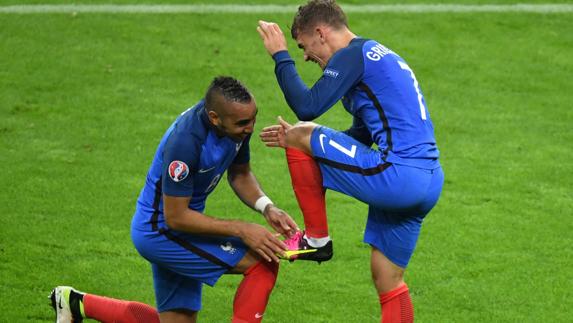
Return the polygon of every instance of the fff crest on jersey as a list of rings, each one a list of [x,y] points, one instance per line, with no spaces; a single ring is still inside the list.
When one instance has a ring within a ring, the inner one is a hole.
[[[189,173],[189,169],[186,163],[176,160],[172,161],[169,165],[168,172],[171,179],[176,182],[179,182],[183,180],[187,177]]]

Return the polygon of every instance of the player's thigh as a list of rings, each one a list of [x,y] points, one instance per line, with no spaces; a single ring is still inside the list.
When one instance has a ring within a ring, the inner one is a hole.
[[[335,190],[360,200],[379,209],[403,210],[417,208],[421,203],[425,203],[435,176],[432,170],[428,170],[385,162],[381,152],[366,146],[348,135],[319,125],[312,133],[311,141],[313,156],[320,166],[324,187]]]
[[[429,185],[419,185],[425,187],[424,191],[415,193],[404,191],[403,195],[418,195],[416,203],[402,205],[400,201],[395,203],[387,201],[388,207],[379,208],[373,205],[369,205],[368,218],[364,235],[364,241],[379,250],[386,258],[399,267],[406,268],[412,256],[417,243],[423,222],[425,218],[436,204],[440,195],[444,179],[441,169],[436,169],[431,171],[424,170],[422,173],[430,173]],[[420,182],[425,184],[425,180]],[[399,200],[399,196],[395,199]]]
[[[161,323],[196,323],[197,321],[198,311],[175,310],[173,311],[168,311],[160,313],[159,314],[160,319]]]
[[[388,259],[397,266],[402,268],[406,268],[412,256],[416,246],[421,229],[422,222],[425,214],[416,214],[382,210],[369,206],[368,218],[364,235],[364,242],[379,250]]]
[[[160,233],[149,233],[134,243],[141,255],[151,262],[159,265],[172,271],[213,286],[220,276],[235,267],[247,252],[248,248],[239,237],[230,237],[199,235],[193,235],[170,230]]]
[[[178,309],[197,311],[201,308],[201,288],[203,283],[213,286],[221,276],[236,266],[244,257],[248,249],[244,243],[237,237],[203,236],[197,236],[172,231],[160,232],[148,232],[132,234],[133,241],[140,254],[152,263],[158,310],[163,311]]]
[[[443,184],[443,174],[440,168],[433,171],[430,182],[420,200],[416,203],[410,206],[404,207],[399,204],[388,202],[391,207],[382,208],[378,208],[372,205],[368,206],[368,219],[366,223],[366,229],[364,232],[364,241],[377,249],[387,258],[396,265],[403,268],[407,267],[416,247],[422,226],[423,221],[436,204],[438,200]],[[407,191],[403,194],[409,194]]]
[[[185,313],[190,313],[199,311],[202,306],[202,289],[203,283],[199,281],[179,274],[156,264],[152,263],[153,281],[157,309],[160,314],[164,313],[175,312],[170,315],[167,314],[168,317],[186,317]]]
[[[382,174],[393,165],[384,161],[380,152],[364,145],[348,135],[323,126],[315,128],[310,139],[313,156],[319,165],[322,175],[324,187],[335,190],[358,199],[368,204],[372,203],[381,197],[385,188],[381,187],[386,181]]]

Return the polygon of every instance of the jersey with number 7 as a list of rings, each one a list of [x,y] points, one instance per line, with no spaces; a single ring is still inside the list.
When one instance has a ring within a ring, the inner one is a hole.
[[[429,169],[438,167],[439,152],[436,145],[433,127],[420,86],[412,70],[402,58],[392,51],[375,41],[358,37],[353,39],[348,46],[336,52],[331,58],[326,66],[320,79],[310,89],[303,83],[294,66],[294,62],[287,51],[278,52],[273,57],[276,63],[275,71],[280,86],[289,105],[301,121],[313,120],[325,112],[341,99],[346,110],[353,115],[353,125],[344,132],[368,146],[375,143],[383,154],[383,160],[387,162]]]

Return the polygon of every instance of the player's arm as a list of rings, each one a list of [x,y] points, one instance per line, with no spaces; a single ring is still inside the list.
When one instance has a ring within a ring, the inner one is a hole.
[[[308,121],[315,119],[327,111],[350,89],[360,81],[363,71],[363,64],[362,52],[361,48],[343,49],[333,55],[326,67],[321,78],[310,89],[306,86],[296,70],[294,61],[288,53],[284,36],[277,24],[260,21],[258,29],[265,46],[275,62],[275,73],[280,87],[288,104],[299,120]]]
[[[280,87],[288,104],[299,120],[306,121],[310,121],[320,116],[332,107],[355,83],[359,77],[357,74],[361,67],[354,67],[350,68],[350,64],[340,66],[329,64],[320,78],[311,88],[308,88],[299,75],[295,67],[294,62],[287,51],[282,51],[275,54],[273,58],[275,61],[275,74]]]
[[[295,67],[294,61],[290,56],[288,51],[281,51],[272,56],[275,61],[275,73],[280,87],[288,104],[297,116],[299,120],[308,121],[315,119],[324,113],[334,105],[349,90],[358,83],[361,77],[363,69],[363,63],[361,55],[354,58],[351,56],[356,56],[353,52],[343,49],[342,52],[335,54],[329,63],[319,80],[309,89],[299,75]]]
[[[267,199],[250,167],[249,162],[240,164],[232,164],[228,170],[228,181],[237,196],[248,206],[261,212],[269,224],[278,232],[288,238],[298,230],[298,227],[292,218],[284,211],[275,206],[269,199]]]
[[[269,231],[264,227],[260,225],[236,220],[226,220],[208,216],[202,213],[189,208],[190,197],[183,197],[171,196],[164,194],[164,215],[168,226],[172,229],[179,231],[197,234],[228,236],[236,236],[240,238],[252,249],[257,252],[262,257],[268,261],[280,261],[276,254],[283,254],[287,249],[283,242],[278,239]]]

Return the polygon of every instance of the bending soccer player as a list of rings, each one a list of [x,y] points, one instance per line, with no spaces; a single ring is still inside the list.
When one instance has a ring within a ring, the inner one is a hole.
[[[409,322],[413,320],[413,307],[403,275],[414,250],[423,220],[437,202],[443,186],[444,176],[438,160],[439,155],[434,136],[433,126],[419,85],[412,70],[400,56],[374,40],[359,37],[350,31],[345,14],[333,0],[312,0],[299,8],[291,27],[292,37],[303,51],[305,60],[317,63],[324,73],[310,89],[302,81],[287,50],[286,40],[279,26],[274,23],[259,21],[258,31],[268,52],[274,60],[277,80],[289,106],[301,121],[310,121],[320,116],[340,100],[345,108],[353,117],[353,124],[348,130],[341,132],[309,122],[298,123],[292,126],[281,119],[278,125],[265,128],[261,133],[262,140],[269,146],[284,147],[295,193],[304,216],[306,231],[295,236],[288,244],[298,244],[299,248],[318,248],[318,252],[298,257],[302,259],[324,261],[332,250],[327,224],[324,197],[324,188],[336,190],[369,204],[368,218],[363,241],[371,245],[371,271],[382,308],[382,322]]]
[[[141,303],[117,300],[79,292],[69,287],[59,286],[52,293],[52,302],[57,314],[57,322],[80,322],[84,316],[107,322],[158,322],[160,317],[161,322],[195,322],[200,309],[203,284],[213,286],[222,275],[242,273],[244,277],[236,292],[233,307],[233,322],[257,322],[261,321],[278,273],[279,256],[284,256],[287,247],[276,235],[261,225],[235,220],[226,220],[204,215],[206,199],[218,184],[224,172],[228,171],[227,179],[237,196],[246,204],[262,213],[271,227],[288,238],[299,229],[290,216],[274,205],[261,189],[249,166],[249,142],[255,123],[257,112],[254,98],[242,84],[230,77],[217,77],[211,84],[204,99],[180,115],[163,136],[147,176],[146,183],[138,199],[131,229],[132,240],[139,253],[150,262],[152,267],[157,309]]]

